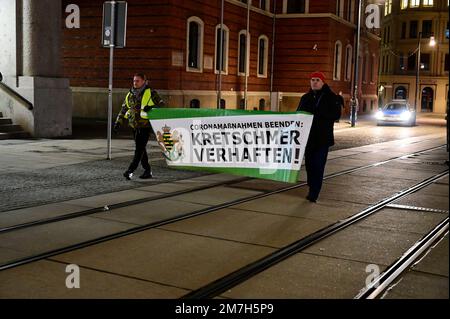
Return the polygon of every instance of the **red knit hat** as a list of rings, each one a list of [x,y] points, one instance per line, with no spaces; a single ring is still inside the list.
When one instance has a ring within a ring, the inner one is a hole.
[[[310,79],[314,78],[318,78],[322,80],[325,84],[325,75],[321,72],[317,71],[312,73],[311,72]]]

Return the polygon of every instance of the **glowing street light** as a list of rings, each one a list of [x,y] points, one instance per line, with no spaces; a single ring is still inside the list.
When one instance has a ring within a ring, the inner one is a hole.
[[[433,47],[436,45],[436,41],[433,33],[430,37],[430,41],[429,44],[432,48]]]

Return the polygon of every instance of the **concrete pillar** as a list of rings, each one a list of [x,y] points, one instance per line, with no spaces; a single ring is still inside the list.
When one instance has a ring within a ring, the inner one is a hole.
[[[0,90],[0,111],[13,118],[14,124],[20,124],[27,131],[36,137],[55,137],[68,136],[72,134],[72,95],[68,79],[62,78],[61,55],[61,31],[62,13],[61,0],[0,0],[0,71],[5,77],[4,82],[34,104],[31,112],[20,102],[12,99],[5,92]]]
[[[22,42],[23,76],[53,77],[61,77],[61,12],[61,0],[22,0],[22,29],[23,33]]]
[[[17,25],[15,20],[16,14],[16,0],[0,0],[0,71],[4,77],[13,76],[17,75]]]

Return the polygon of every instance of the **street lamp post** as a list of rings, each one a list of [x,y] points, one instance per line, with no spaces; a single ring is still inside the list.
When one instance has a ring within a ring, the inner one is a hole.
[[[421,52],[421,46],[422,32],[419,32],[418,41],[417,53],[416,72],[416,84],[415,91],[414,110],[417,115],[418,96],[419,88],[419,78],[420,70],[421,64],[420,66]]]
[[[358,93],[359,77],[358,78],[359,70],[359,51],[361,31],[362,4],[363,0],[358,0],[358,17],[357,30],[355,50],[354,71],[353,82],[354,80],[353,94],[351,100],[351,127],[355,127],[358,103],[357,97]]]

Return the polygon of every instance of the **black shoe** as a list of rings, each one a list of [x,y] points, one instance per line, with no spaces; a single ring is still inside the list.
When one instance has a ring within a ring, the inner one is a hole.
[[[123,175],[127,180],[131,180],[132,176],[133,176],[133,172],[131,172],[127,170],[127,171],[124,172]]]
[[[138,177],[141,179],[150,179],[154,176],[152,176],[152,171],[150,170],[145,170],[143,174]]]
[[[316,203],[317,201],[317,199],[312,198],[309,194],[306,198],[307,200],[313,203]]]

